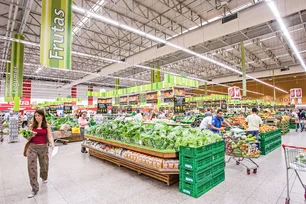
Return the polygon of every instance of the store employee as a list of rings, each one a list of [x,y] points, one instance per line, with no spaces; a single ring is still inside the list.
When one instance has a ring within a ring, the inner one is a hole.
[[[221,127],[222,123],[224,123],[228,126],[231,127],[231,126],[228,122],[224,121],[223,114],[222,110],[218,110],[217,113],[217,115],[212,118],[211,126],[210,130],[215,133],[220,133],[222,129]]]

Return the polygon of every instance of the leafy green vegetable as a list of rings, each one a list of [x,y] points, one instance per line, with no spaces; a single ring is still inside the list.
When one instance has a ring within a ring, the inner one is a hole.
[[[117,120],[119,121],[106,122],[102,124],[87,128],[86,130],[86,134],[94,136],[103,137],[104,139],[108,139],[115,140],[131,144],[140,145],[152,148],[160,149],[164,150],[167,149],[171,150],[172,149],[178,150],[180,146],[190,146],[195,147],[207,145],[222,140],[221,136],[212,132],[208,130],[203,130],[203,131],[199,128],[184,128],[180,126],[175,127],[169,126],[165,123],[145,124],[139,121],[121,121]]]
[[[30,130],[26,130],[24,129],[20,131],[19,130],[18,134],[22,134],[24,138],[28,139],[29,138],[33,135],[34,135],[37,133]]]

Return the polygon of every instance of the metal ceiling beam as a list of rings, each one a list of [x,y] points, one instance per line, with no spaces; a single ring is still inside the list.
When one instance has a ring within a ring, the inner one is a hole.
[[[254,44],[255,45],[259,48],[279,67],[283,66],[281,65],[281,61],[278,59],[276,57],[270,50],[270,49],[265,46],[263,42],[259,41],[261,40],[257,38],[258,39],[255,39],[252,41]]]
[[[280,32],[282,31],[275,32],[269,22],[266,23],[270,30],[275,33],[275,35],[278,40],[281,44],[283,48],[284,48],[291,58],[294,63],[296,64],[297,62],[297,60],[293,54],[293,53],[283,37],[279,32]]]

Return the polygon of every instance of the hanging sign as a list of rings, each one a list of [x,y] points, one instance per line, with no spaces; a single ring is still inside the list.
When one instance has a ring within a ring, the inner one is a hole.
[[[49,108],[50,113],[54,113],[53,114],[57,113],[57,111],[58,105],[50,105]]]
[[[293,88],[295,89],[290,89],[290,96],[291,100],[293,98],[302,98],[302,89],[300,88]]]
[[[241,99],[241,92],[240,87],[239,87],[233,86],[235,87],[229,87],[228,90],[228,96],[229,96],[233,99]]]
[[[64,112],[64,114],[71,114],[72,112],[72,102],[64,102],[64,108],[63,106]]]
[[[21,97],[22,95],[23,80],[24,62],[24,44],[19,42],[12,42],[11,60],[10,75],[10,87],[11,95],[9,96],[16,97]],[[14,38],[21,40],[25,40],[23,36],[19,34],[14,34]]]
[[[184,113],[186,109],[185,102],[185,97],[183,96],[175,96],[174,99],[174,113]]]
[[[97,103],[97,114],[106,114],[107,112],[107,106],[108,108],[107,104],[108,106],[107,102],[109,102],[109,99],[106,99],[98,98]],[[111,97],[110,100],[112,100]]]
[[[42,66],[56,68],[67,69],[71,69],[71,60],[72,38],[72,0],[43,0],[42,3],[41,26],[41,35],[42,36],[40,43],[40,62]]]
[[[10,62],[6,62],[6,67],[5,82],[4,98],[5,103],[6,102],[11,102],[12,100],[10,88],[10,72],[11,64]]]
[[[157,99],[158,97],[157,92],[150,92],[152,93],[147,93],[146,96],[146,103],[149,104],[157,104]]]

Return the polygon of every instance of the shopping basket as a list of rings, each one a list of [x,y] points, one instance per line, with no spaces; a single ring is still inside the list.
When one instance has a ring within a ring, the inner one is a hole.
[[[284,150],[286,166],[286,170],[287,190],[287,195],[286,202],[284,203],[288,204],[290,203],[290,199],[289,182],[289,177],[288,173],[289,169],[295,170],[294,171],[300,182],[305,191],[304,192],[304,198],[306,201],[306,185],[304,184],[303,183],[299,174],[298,171],[306,172],[306,149],[305,147],[301,147],[285,145],[283,144],[282,146]]]

